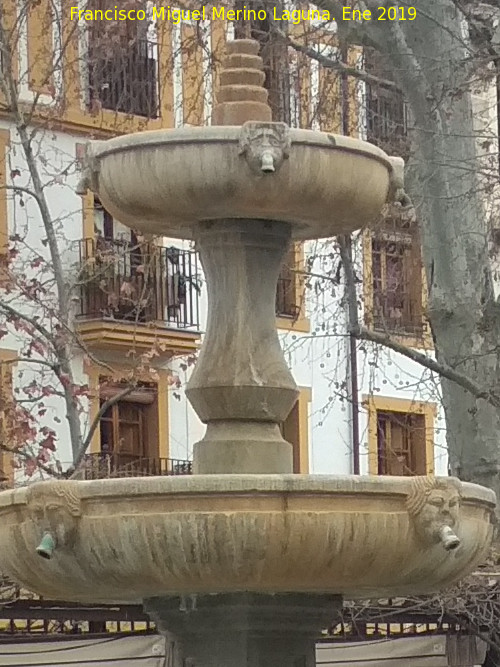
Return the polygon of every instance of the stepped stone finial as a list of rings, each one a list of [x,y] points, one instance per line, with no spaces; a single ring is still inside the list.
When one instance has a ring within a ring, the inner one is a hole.
[[[263,86],[265,78],[262,58],[258,55],[259,45],[257,41],[249,39],[239,39],[227,43],[227,56],[220,74],[220,88],[217,95],[217,102],[214,112],[214,125],[239,126],[248,121],[268,122],[273,120],[271,109],[267,102],[268,98],[268,92]]]

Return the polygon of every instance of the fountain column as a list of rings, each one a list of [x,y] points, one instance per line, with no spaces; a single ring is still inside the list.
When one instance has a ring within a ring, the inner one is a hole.
[[[169,638],[182,656],[182,662],[171,667],[315,667],[315,644],[318,637],[318,629],[332,624],[341,604],[341,597],[309,594],[291,594],[273,595],[241,593],[202,597],[196,600],[194,610],[188,606],[183,612],[179,612],[179,602],[172,599],[152,599],[147,602],[145,609],[157,624],[159,630]]]
[[[199,417],[207,426],[206,436],[194,446],[194,473],[293,473],[293,447],[281,437],[279,424],[285,420],[297,399],[298,391],[281,349],[275,322],[275,296],[281,263],[290,243],[292,228],[285,222],[234,219],[198,223],[193,231],[207,281],[208,297],[208,324],[203,346],[186,393]],[[254,137],[250,134],[247,149],[255,138],[259,143],[259,155],[252,155],[262,179],[277,168],[281,149],[276,150],[284,124],[270,122],[271,112],[263,84],[262,59],[257,55],[258,43],[251,40],[239,40],[228,44],[228,56],[222,73],[215,114],[217,125],[241,125],[259,122]]]
[[[201,352],[185,393],[207,429],[204,438],[194,446],[194,474],[293,473],[293,447],[283,439],[279,426],[288,416],[298,396],[297,387],[285,360],[276,329],[275,300],[280,267],[292,238],[289,223],[257,219],[224,219],[196,223],[193,232],[207,281],[208,301],[208,322]],[[182,656],[180,664],[172,667],[315,667],[315,645],[320,629],[332,624],[341,603],[341,595],[301,593],[258,594],[242,591],[238,593],[154,598],[145,601],[145,609]],[[286,157],[286,125],[272,122],[257,43],[251,40],[238,40],[227,44],[228,56],[221,74],[215,117],[215,124],[248,127],[240,149],[241,159],[247,159],[248,166],[263,179],[278,168]],[[248,543],[248,549],[259,549],[258,545]]]

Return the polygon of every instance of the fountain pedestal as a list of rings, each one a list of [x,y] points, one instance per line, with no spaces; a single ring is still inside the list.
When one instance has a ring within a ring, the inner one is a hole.
[[[297,387],[283,356],[275,325],[275,298],[280,266],[290,241],[290,226],[285,223],[257,220],[224,220],[200,223],[194,233],[207,282],[208,296],[208,322],[204,344],[186,391],[188,397],[199,417],[207,426],[205,438],[194,446],[194,473],[293,473],[292,447],[281,435],[278,425],[286,419],[298,396]]]
[[[227,595],[201,596],[186,601],[186,606],[179,610],[179,598],[154,598],[145,602],[145,609],[154,620],[160,631],[169,636],[175,636],[174,644],[178,646],[184,665],[191,667],[315,667],[315,642],[318,637],[318,628],[325,628],[332,624],[342,601],[341,596],[305,594],[269,595],[242,593]],[[183,667],[182,662],[174,667]]]

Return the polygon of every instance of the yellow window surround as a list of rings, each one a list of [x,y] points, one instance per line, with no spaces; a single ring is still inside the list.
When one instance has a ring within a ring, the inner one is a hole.
[[[434,474],[434,425],[437,414],[437,408],[436,403],[415,401],[381,396],[365,395],[362,400],[368,414],[368,462],[369,474],[378,475],[378,414],[383,413],[399,413],[403,415],[421,415],[424,419],[424,442],[425,465],[426,474],[430,475]]]
[[[418,237],[415,233],[399,229],[385,230],[383,227],[377,231],[365,230],[362,235],[363,279],[364,321],[368,329],[376,329],[375,314],[374,265],[374,247],[377,243],[382,248],[381,267],[382,292],[386,290],[387,284],[387,256],[385,248],[393,243],[408,246],[408,251],[411,255],[410,267],[406,263],[406,270],[408,274],[401,278],[408,283],[410,290],[408,297],[411,301],[410,307],[420,313],[421,327],[421,332],[405,332],[400,329],[393,333],[388,327],[380,332],[388,335],[390,339],[412,348],[433,350],[433,343],[429,324],[425,316],[427,305],[427,285],[425,272],[421,258],[420,243]],[[414,269],[419,271],[417,276],[410,274]]]
[[[291,443],[293,447],[293,468],[295,473],[305,474],[309,474],[309,405],[312,399],[312,393],[310,388],[306,387],[299,387],[299,396],[295,404],[285,422],[281,425],[281,429],[284,439]]]
[[[26,20],[27,24],[27,38],[28,46],[27,50],[29,87],[33,92],[55,97],[56,92],[54,86],[54,67],[53,12],[50,0],[38,0],[38,2],[29,4]]]
[[[15,350],[7,349],[0,349],[0,392],[4,397],[1,402],[4,403],[6,397],[14,400],[13,385],[13,371],[18,354]],[[0,449],[0,485],[5,484],[12,487],[14,479],[13,456],[10,452]],[[0,436],[2,443],[7,436],[8,440],[8,429],[6,423],[9,419],[0,405]]]
[[[17,5],[15,0],[3,0],[2,5],[2,24],[4,45],[3,46],[4,52],[9,54],[11,69],[11,77],[16,83],[19,79],[19,26]],[[2,91],[0,89],[0,115],[4,116],[9,114],[10,105],[6,99]]]
[[[7,130],[0,130],[0,256],[6,256],[8,252],[9,238],[8,211],[8,192],[6,188],[8,180],[8,150],[10,142],[10,132]]]

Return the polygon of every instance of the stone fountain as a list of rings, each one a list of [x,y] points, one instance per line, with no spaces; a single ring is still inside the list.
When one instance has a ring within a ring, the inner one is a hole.
[[[206,337],[186,394],[207,428],[205,437],[194,446],[194,476],[46,482],[0,493],[0,570],[44,597],[83,603],[143,603],[161,631],[174,638],[185,663],[199,667],[313,667],[315,638],[334,618],[342,598],[387,597],[435,592],[469,573],[484,556],[492,537],[495,496],[490,490],[451,478],[348,477],[292,474],[292,447],[280,434],[279,423],[286,419],[299,393],[283,357],[275,325],[274,300],[280,264],[291,241],[322,238],[353,231],[377,217],[385,202],[403,197],[402,162],[368,143],[332,134],[296,129],[272,121],[257,42],[239,39],[229,44],[225,69],[221,72],[215,126],[148,132],[88,144],[83,189],[90,188],[114,217],[145,232],[196,240],[208,285],[209,313]]]

